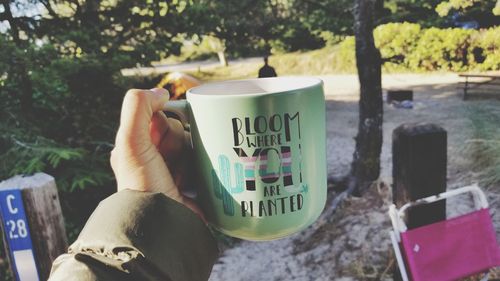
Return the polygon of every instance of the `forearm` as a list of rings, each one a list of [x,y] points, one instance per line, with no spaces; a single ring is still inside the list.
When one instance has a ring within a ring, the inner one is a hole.
[[[124,190],[113,195],[101,202],[90,218],[77,241],[70,246],[68,253],[59,257],[54,263],[50,280],[164,280],[207,280],[217,256],[217,250],[216,243],[207,227],[197,215],[187,208],[162,194]]]

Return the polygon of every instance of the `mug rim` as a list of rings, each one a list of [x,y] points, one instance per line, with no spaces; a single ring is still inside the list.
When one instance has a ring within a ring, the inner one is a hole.
[[[186,96],[191,97],[227,98],[232,97],[252,97],[291,92],[301,90],[306,90],[315,87],[320,86],[324,83],[320,78],[311,76],[284,76],[282,77],[258,78],[246,79],[228,80],[211,82],[198,86],[192,88],[187,91]],[[241,92],[241,88],[239,88],[240,92],[235,92],[235,87],[250,87]]]

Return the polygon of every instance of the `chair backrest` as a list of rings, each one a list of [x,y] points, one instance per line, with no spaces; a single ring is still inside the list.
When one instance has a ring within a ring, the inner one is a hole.
[[[413,281],[437,281],[454,280],[485,271],[492,267],[500,266],[500,251],[487,205],[486,198],[478,186],[469,186],[463,188],[443,193],[439,195],[421,199],[416,202],[407,204],[398,210],[392,205],[389,212],[397,238],[407,265],[407,270]],[[473,192],[477,210],[468,214],[409,230],[402,219],[405,211],[412,206],[426,204],[454,196],[467,192]]]
[[[403,251],[413,281],[436,281],[455,280],[488,270],[490,268],[500,265],[500,253],[488,208],[482,209],[462,216],[409,230],[401,234],[401,243]]]

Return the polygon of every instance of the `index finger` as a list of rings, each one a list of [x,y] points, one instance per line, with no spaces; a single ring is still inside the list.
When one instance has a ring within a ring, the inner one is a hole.
[[[132,89],[127,92],[123,101],[120,120],[120,124],[116,138],[116,145],[123,145],[131,148],[132,149],[147,149],[152,143],[151,137],[149,132],[149,128],[153,113],[161,110],[169,98],[168,92],[163,89],[142,90]]]

